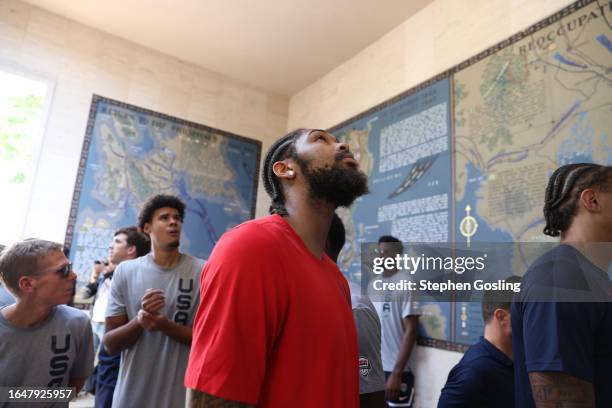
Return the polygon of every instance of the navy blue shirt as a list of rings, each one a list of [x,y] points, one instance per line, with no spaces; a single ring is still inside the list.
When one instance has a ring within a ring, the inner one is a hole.
[[[511,307],[513,338],[513,352],[515,367],[515,398],[517,407],[535,407],[527,373],[549,371],[565,373],[594,384],[596,407],[612,408],[612,285],[606,273],[587,260],[580,252],[568,245],[560,245],[544,255],[533,264],[522,279],[521,290]],[[597,301],[571,302],[568,293],[575,293],[576,299]]]
[[[480,336],[479,342],[471,346],[456,366],[450,372],[438,403],[438,408],[459,407],[489,407],[510,408],[514,407],[513,366],[512,360],[487,340]]]

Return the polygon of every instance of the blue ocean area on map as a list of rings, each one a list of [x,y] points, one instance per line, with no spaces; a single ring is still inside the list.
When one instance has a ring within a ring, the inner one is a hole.
[[[253,195],[253,175],[259,176],[258,171],[258,163],[257,159],[258,153],[256,145],[246,144],[238,140],[230,139],[224,153],[229,163],[235,163],[234,167],[235,181],[232,181],[238,189],[246,206],[245,212],[249,208]],[[225,181],[229,188],[230,181]]]
[[[446,241],[450,238],[451,169],[450,146],[450,100],[449,79],[443,79],[378,111],[333,131],[336,136],[349,143],[355,155],[359,156],[362,169],[368,174],[370,194],[358,199],[344,219],[347,226],[347,243],[338,263],[348,279],[357,282],[365,291],[368,283],[361,280],[361,244],[376,242],[381,235],[393,235],[405,242]],[[450,304],[436,305],[423,305],[427,308],[431,307],[435,312],[427,318],[427,329],[421,327],[420,332],[425,335],[435,332],[437,337],[450,340]],[[440,214],[440,225],[446,226],[435,235],[427,235],[428,228],[423,222],[433,223],[433,214]],[[392,163],[396,154],[419,158],[407,163]],[[440,148],[433,154],[424,153],[425,145],[437,143]],[[391,208],[395,208],[402,214],[397,216],[384,215]],[[413,135],[413,139],[398,143],[407,134]],[[428,203],[435,202],[439,207],[427,209]],[[425,204],[418,209],[418,202]]]
[[[363,130],[370,127],[367,143],[369,153],[374,158],[369,176],[369,194],[357,200],[352,209],[353,225],[357,231],[357,248],[361,243],[376,242],[380,236],[392,234],[392,221],[379,222],[377,215],[380,207],[439,194],[448,193],[451,187],[450,156],[448,149],[435,157],[431,157],[433,164],[417,181],[406,190],[393,198],[389,198],[410,172],[413,165],[409,165],[385,172],[380,172],[380,136],[383,128],[408,117],[419,113],[435,105],[442,103],[448,104],[449,92],[449,80],[443,80],[428,88],[397,102],[393,105],[385,109],[384,114],[374,113],[344,128],[334,131],[337,136],[343,139],[350,130]],[[352,280],[360,274],[360,261],[357,257],[346,272]],[[427,92],[436,97],[424,100],[423,94]],[[450,129],[450,118],[447,114],[448,125],[446,129]],[[450,130],[447,135],[450,144]]]
[[[456,223],[455,228],[456,234],[455,238],[457,242],[467,242],[467,239],[460,233],[460,224],[466,212],[465,210],[468,205],[472,208],[471,216],[475,218],[478,226],[477,233],[477,241],[486,243],[503,242],[512,242],[513,238],[510,234],[502,230],[496,229],[492,229],[485,220],[478,216],[476,209],[476,204],[478,201],[478,191],[482,182],[486,179],[486,175],[483,175],[473,164],[468,162],[465,169],[467,173],[467,180],[463,197],[461,200],[456,202]],[[464,302],[456,305],[455,310],[455,329],[456,337],[455,341],[464,344],[472,344],[476,342],[483,331],[484,325],[481,316],[481,309],[480,302]],[[498,273],[500,278],[505,278],[511,274],[508,264],[504,265],[496,265],[499,269]],[[507,254],[508,262],[513,254]]]

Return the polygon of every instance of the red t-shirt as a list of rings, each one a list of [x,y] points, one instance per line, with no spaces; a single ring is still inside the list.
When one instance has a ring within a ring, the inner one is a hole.
[[[322,260],[316,258],[306,247],[300,238],[282,217],[275,215],[247,222],[225,233],[214,249],[201,275],[201,297],[193,328],[193,338],[185,382],[186,386],[221,398],[264,407],[358,407],[359,397],[357,340],[350,303],[350,292],[346,281],[335,264],[325,254]]]

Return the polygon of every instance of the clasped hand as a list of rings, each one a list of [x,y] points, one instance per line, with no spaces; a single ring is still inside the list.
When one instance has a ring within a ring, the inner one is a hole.
[[[137,318],[140,325],[147,331],[155,331],[160,330],[162,325],[167,321],[167,317],[159,312],[165,305],[165,298],[164,291],[160,289],[148,289],[143,296],[141,300],[141,309],[139,310]]]

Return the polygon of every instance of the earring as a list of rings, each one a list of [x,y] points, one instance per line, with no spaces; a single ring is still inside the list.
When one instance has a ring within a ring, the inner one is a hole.
[[[287,174],[289,177],[293,177],[294,176],[294,172],[293,170],[289,170],[287,173]]]

